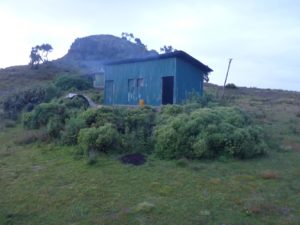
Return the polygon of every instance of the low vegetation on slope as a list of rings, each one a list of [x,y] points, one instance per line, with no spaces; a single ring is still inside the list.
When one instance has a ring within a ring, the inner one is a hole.
[[[39,66],[39,68],[35,69],[31,69],[29,65],[19,66],[10,67],[5,69],[0,69],[0,102],[4,98],[11,95],[23,90],[37,86],[43,86],[50,83],[54,78],[60,74],[69,73],[75,73],[72,69],[56,65],[56,64],[52,62],[48,62]]]
[[[61,96],[67,91],[71,90],[80,91],[90,89],[93,87],[92,78],[75,75],[60,75],[51,83],[46,85],[34,86],[17,92],[9,95],[3,99],[3,110],[6,118],[17,119],[20,114],[25,111],[29,112],[34,109],[34,107],[40,104],[45,102],[49,102],[53,99]]]
[[[232,157],[244,159],[262,155],[267,152],[268,147],[264,140],[264,132],[262,128],[254,124],[246,113],[234,107],[225,107],[215,106],[211,108],[206,107],[202,108],[200,104],[193,104],[192,111],[189,104],[181,106],[164,106],[159,113],[150,107],[136,108],[124,108],[102,107],[98,109],[76,110],[67,106],[62,102],[52,102],[38,105],[31,112],[23,114],[23,123],[26,128],[41,128],[46,127],[50,138],[58,138],[58,140],[65,144],[79,145],[82,152],[88,156],[91,152],[96,153],[129,153],[133,152],[152,153],[163,159],[175,159],[184,158],[193,159],[227,157]]]
[[[40,104],[35,104],[29,111],[26,107],[21,110],[23,127],[19,124],[18,120],[0,132],[0,186],[5,187],[0,193],[0,224],[245,224],[292,224],[296,225],[300,223],[300,203],[297,197],[300,193],[299,165],[300,155],[300,138],[299,94],[265,90],[237,88],[226,90],[225,98],[221,101],[216,100],[218,89],[214,86],[206,89],[211,93],[200,99],[192,97],[190,102],[184,105],[165,106],[160,109],[104,107],[97,109],[88,109],[86,103],[79,98],[69,99],[56,97]],[[122,164],[123,155],[130,153],[141,153],[145,156],[146,163],[138,167]],[[91,89],[86,92],[95,95]]]
[[[264,140],[264,132],[262,128],[253,124],[248,116],[242,111],[236,108],[230,107],[214,107],[212,108],[199,108],[189,113],[163,114],[158,126],[156,127],[154,136],[156,141],[155,148],[156,153],[163,158],[169,159],[187,158],[197,159],[204,158],[214,158],[222,156],[228,157],[235,157],[244,159],[266,154],[268,147]],[[169,106],[177,107],[180,112],[180,106]]]

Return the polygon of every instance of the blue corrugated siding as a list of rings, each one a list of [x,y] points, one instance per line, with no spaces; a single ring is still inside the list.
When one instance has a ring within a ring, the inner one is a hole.
[[[177,57],[176,62],[177,73],[176,80],[177,85],[175,88],[177,95],[177,103],[181,103],[185,100],[186,100],[189,95],[191,92],[195,92],[202,96],[203,92],[203,72],[197,67]]]
[[[152,105],[161,105],[162,89],[162,77],[167,76],[176,76],[176,58],[169,58],[167,59],[162,59],[142,62],[128,63],[126,64],[108,65],[105,68],[105,80],[108,81],[108,80],[113,81],[113,101],[110,101],[111,96],[105,96],[105,104],[112,104],[131,105],[138,104],[140,98],[145,100],[145,104]],[[135,83],[137,78],[143,78],[143,87],[138,90],[136,89],[134,93],[129,92],[128,85],[129,79],[135,79]],[[176,102],[176,88],[175,88],[174,92],[174,102]],[[176,77],[175,81],[174,88],[176,85]]]

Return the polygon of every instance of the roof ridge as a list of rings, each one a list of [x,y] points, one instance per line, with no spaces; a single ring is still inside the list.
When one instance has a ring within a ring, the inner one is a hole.
[[[151,56],[136,58],[132,58],[114,61],[112,61],[104,63],[104,65],[114,65],[131,63],[148,61],[153,60],[164,59],[169,58],[176,57],[184,59],[197,66],[204,70],[204,72],[208,73],[214,71],[206,65],[201,62],[187,53],[181,50],[176,50],[176,51],[168,53],[162,54],[160,54],[156,56]]]
[[[204,72],[209,73],[213,71],[213,70],[206,65],[201,62],[187,53],[181,50],[176,50],[176,51],[163,54],[161,54],[154,56],[149,56],[137,58],[132,58],[114,61],[108,62],[103,65],[114,65],[132,63],[139,62],[143,62],[153,60],[164,59],[176,57],[184,59],[188,61],[196,66],[201,68]]]

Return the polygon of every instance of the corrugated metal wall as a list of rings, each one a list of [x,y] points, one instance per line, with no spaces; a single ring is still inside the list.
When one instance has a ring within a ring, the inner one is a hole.
[[[166,59],[162,59],[147,61],[122,64],[108,65],[105,68],[105,104],[134,105],[139,104],[139,100],[143,99],[146,105],[162,105],[162,77],[174,76],[174,84],[173,103],[182,103],[188,97],[191,92],[195,92],[202,96],[203,92],[203,72],[196,66],[180,58],[168,58]]]
[[[162,89],[162,77],[167,76],[176,76],[176,58],[169,58],[167,59],[162,59],[149,61],[129,63],[125,64],[109,65],[105,66],[105,78],[106,82],[113,81],[113,100],[111,100],[111,96],[107,96],[108,92],[105,90],[105,104],[137,105],[139,103],[139,99],[143,99],[146,105],[161,105]]]
[[[200,95],[204,94],[203,93],[203,73],[199,68],[188,62],[179,58],[176,59],[177,63],[176,65],[177,71],[176,81],[177,85],[176,87],[177,99],[177,103],[181,103],[189,97],[190,93],[194,92]]]

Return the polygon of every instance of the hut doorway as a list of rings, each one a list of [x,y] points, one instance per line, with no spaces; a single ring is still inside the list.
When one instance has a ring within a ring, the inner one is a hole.
[[[163,105],[168,104],[173,104],[174,88],[174,76],[165,76],[167,77],[162,77],[162,103]]]
[[[114,81],[112,80],[108,80],[106,81],[105,82],[105,100],[106,104],[112,105],[113,104],[114,94]]]

